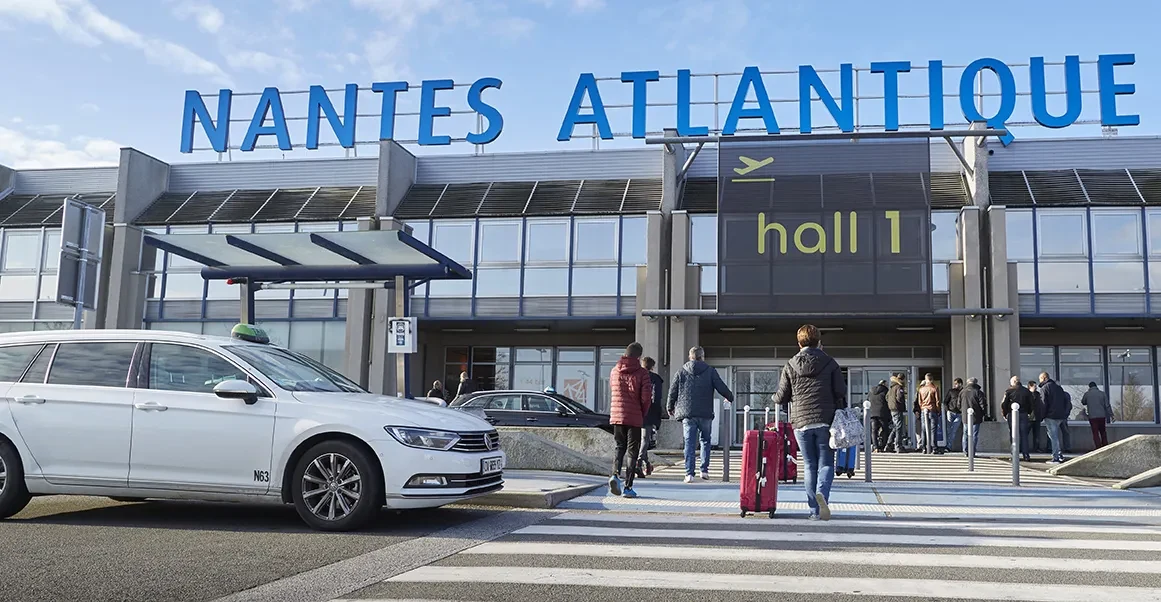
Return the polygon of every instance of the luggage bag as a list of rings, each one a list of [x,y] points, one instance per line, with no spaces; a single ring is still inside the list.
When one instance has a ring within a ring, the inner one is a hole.
[[[836,450],[835,471],[835,476],[846,475],[849,479],[855,475],[859,446],[853,446],[846,448]]]
[[[742,518],[751,512],[756,513],[766,512],[771,519],[775,516],[779,475],[785,460],[785,437],[780,431],[758,430],[749,430],[744,434],[740,494],[740,508]]]
[[[798,471],[797,457],[798,455],[798,443],[791,423],[787,422],[774,422],[766,424],[765,430],[782,433],[784,444],[783,462],[779,475],[779,481],[784,482],[797,483]]]

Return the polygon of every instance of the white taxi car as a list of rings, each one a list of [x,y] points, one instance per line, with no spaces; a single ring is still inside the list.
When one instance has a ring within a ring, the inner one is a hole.
[[[239,324],[230,338],[146,330],[43,331],[0,335],[0,519],[17,514],[34,495],[65,494],[106,496],[121,500],[176,499],[293,503],[302,519],[315,529],[343,531],[362,527],[385,507],[396,509],[438,507],[502,489],[505,455],[499,448],[499,436],[490,424],[468,414],[422,402],[372,394],[319,362],[270,344],[261,329]]]

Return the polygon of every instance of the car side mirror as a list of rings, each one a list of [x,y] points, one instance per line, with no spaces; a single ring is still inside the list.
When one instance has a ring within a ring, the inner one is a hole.
[[[566,409],[562,408],[558,408],[557,411],[558,416],[562,417],[566,417],[570,414],[569,413]]]
[[[219,397],[226,399],[236,399],[244,401],[248,405],[252,405],[257,402],[259,394],[257,387],[251,383],[243,380],[227,380],[216,385],[213,389],[214,393]]]

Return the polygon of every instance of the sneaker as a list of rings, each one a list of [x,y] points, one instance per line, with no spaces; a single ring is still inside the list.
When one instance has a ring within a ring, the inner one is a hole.
[[[809,515],[808,520],[813,521],[817,521],[821,520],[820,516],[817,514],[813,514],[813,513]]]
[[[620,479],[615,475],[609,478],[608,484],[609,486],[609,491],[612,495],[617,496],[622,496],[622,488]]]
[[[704,480],[710,480],[710,476],[708,472],[706,471],[702,471],[701,474],[701,479]]]
[[[819,508],[819,514],[820,520],[826,521],[830,519],[831,513],[827,501],[821,493],[816,493],[815,495]]]
[[[653,465],[650,463],[646,463],[645,474],[648,476],[652,474],[653,472]]]
[[[637,496],[634,490],[630,487],[625,488],[622,494],[622,497],[627,498],[636,498]]]
[[[692,484],[694,481],[694,476],[692,475],[687,475],[683,481],[687,484]]]

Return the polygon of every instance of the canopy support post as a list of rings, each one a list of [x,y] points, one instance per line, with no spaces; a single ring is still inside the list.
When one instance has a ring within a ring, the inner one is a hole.
[[[255,307],[255,293],[257,286],[248,280],[243,280],[240,284],[241,318],[240,322],[244,324],[256,324]]]

